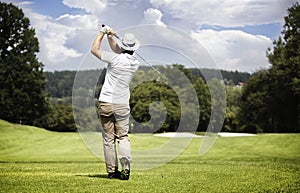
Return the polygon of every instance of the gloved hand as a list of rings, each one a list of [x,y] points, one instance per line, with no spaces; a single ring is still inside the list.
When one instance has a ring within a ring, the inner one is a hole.
[[[100,28],[100,32],[104,33],[102,34],[107,34],[111,31],[113,31],[112,28],[106,25],[103,25],[101,29]]]

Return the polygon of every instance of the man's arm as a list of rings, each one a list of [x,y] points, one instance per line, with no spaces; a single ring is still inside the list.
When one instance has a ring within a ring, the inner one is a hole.
[[[104,36],[104,33],[100,32],[94,41],[92,45],[91,52],[94,55],[100,59],[101,59],[101,50],[100,48],[102,40]]]
[[[115,32],[111,29],[108,34],[108,36],[107,34],[108,40],[110,47],[112,50],[113,51],[118,54],[120,54],[122,51],[113,38],[113,35],[115,35]]]

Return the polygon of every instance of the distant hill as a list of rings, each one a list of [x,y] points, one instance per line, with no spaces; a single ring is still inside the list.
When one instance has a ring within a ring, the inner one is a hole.
[[[250,78],[251,74],[246,72],[230,71],[223,70],[209,69],[193,69],[195,68],[191,69],[193,75],[199,77],[199,76],[203,78],[203,74],[204,72],[208,79],[213,78],[214,74],[218,73],[216,72],[221,72],[223,78],[225,82],[225,84],[230,85],[239,85],[240,82],[244,83]]]
[[[73,84],[77,71],[56,71],[52,72],[45,72],[46,78],[46,91],[51,97],[55,98],[72,97],[72,92]],[[190,70],[194,76],[204,78],[202,72],[209,79],[214,77],[214,74],[221,72],[223,77],[225,85],[237,85],[241,82],[246,82],[251,75],[249,73],[234,71],[230,71],[210,69],[198,69],[192,68],[188,70]],[[92,84],[89,78],[91,74],[95,74],[99,75],[99,81],[103,81],[104,75],[105,74],[101,73],[106,71],[102,69],[98,69],[96,70],[92,70],[82,71],[82,73],[86,73],[86,79],[85,84]],[[143,66],[138,69],[145,71],[151,70],[151,68]]]

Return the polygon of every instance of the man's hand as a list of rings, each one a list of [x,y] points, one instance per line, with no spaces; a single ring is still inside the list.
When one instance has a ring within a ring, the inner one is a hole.
[[[112,28],[106,25],[104,26],[102,26],[102,28],[100,30],[101,33],[110,35],[110,34],[114,35],[115,33]]]
[[[107,33],[107,35],[112,35],[112,36],[116,34],[116,33],[111,27]]]

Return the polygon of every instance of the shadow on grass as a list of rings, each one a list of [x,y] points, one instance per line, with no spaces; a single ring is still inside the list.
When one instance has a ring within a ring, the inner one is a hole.
[[[107,174],[77,174],[74,176],[82,177],[97,178],[104,178],[108,179],[108,178]]]

